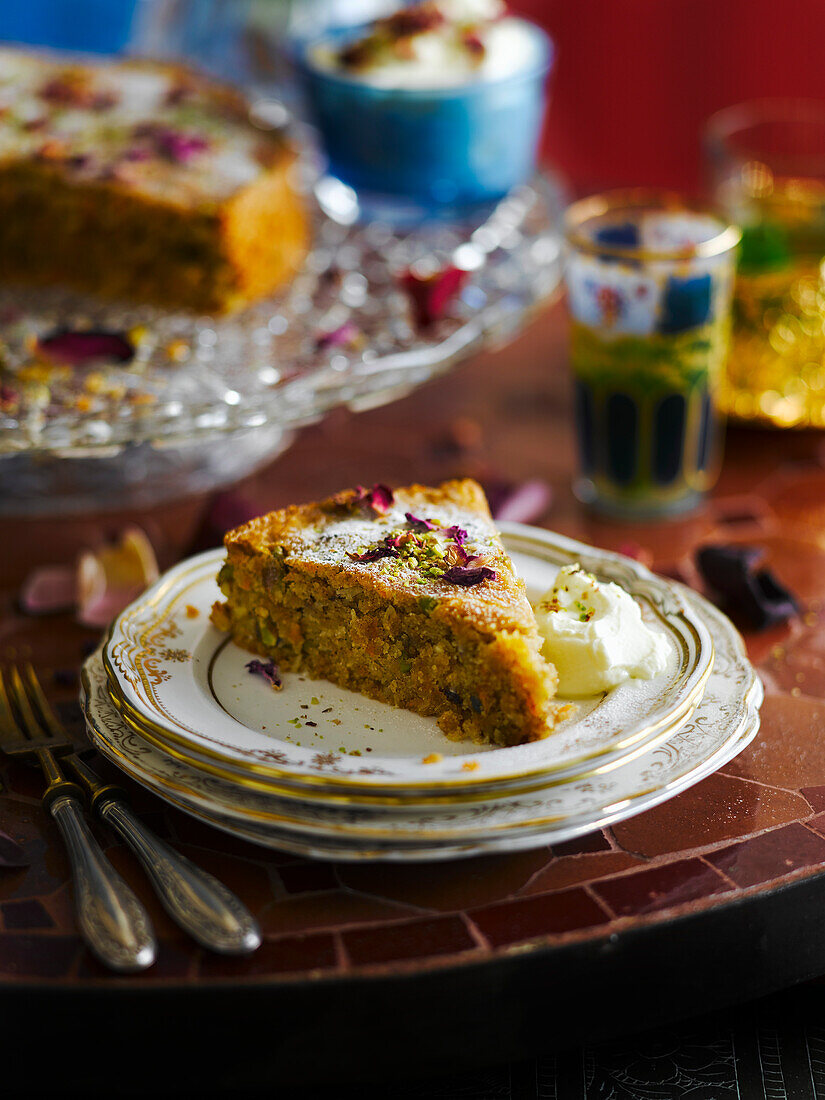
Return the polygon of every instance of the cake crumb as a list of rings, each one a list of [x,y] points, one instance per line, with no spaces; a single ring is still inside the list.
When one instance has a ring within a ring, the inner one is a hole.
[[[422,764],[430,764],[439,762],[443,760],[442,753],[434,752],[422,758]]]
[[[200,613],[198,608],[191,604],[187,604],[185,609],[186,617],[189,619],[194,619],[199,617]]]
[[[479,765],[477,761],[467,761],[462,764],[462,770],[467,771],[474,771],[478,769]]]

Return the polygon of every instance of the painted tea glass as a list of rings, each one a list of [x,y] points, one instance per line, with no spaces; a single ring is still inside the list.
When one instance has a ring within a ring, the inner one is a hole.
[[[688,207],[674,195],[627,190],[596,196],[576,202],[567,210],[566,233],[568,251],[565,274],[571,318],[571,355],[581,473],[573,488],[580,500],[619,518],[652,518],[691,509],[716,480],[721,459],[722,436],[714,402],[727,351],[734,262],[740,231],[709,212]]]
[[[717,203],[743,230],[734,294],[732,348],[720,393],[720,406],[733,418],[766,422],[779,427],[825,427],[825,153],[825,102],[765,100],[726,109],[711,118],[706,129],[706,149]]]

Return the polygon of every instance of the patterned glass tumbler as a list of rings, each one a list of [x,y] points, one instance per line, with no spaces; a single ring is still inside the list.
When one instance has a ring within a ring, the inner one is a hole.
[[[622,519],[656,518],[695,509],[718,476],[722,451],[722,430],[715,403],[729,344],[732,287],[739,230],[711,212],[689,206],[676,195],[635,190],[608,193],[581,200],[568,208],[566,219],[566,281],[571,322],[571,362],[574,379],[580,473],[573,487],[578,498],[598,511]]]

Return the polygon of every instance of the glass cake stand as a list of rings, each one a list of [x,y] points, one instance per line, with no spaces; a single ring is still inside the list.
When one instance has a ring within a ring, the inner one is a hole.
[[[340,404],[356,411],[392,402],[482,347],[510,338],[557,289],[561,274],[560,217],[565,202],[560,181],[545,173],[509,195],[481,220],[400,230],[380,223],[354,224],[347,200],[304,165],[304,186],[313,202],[313,244],[301,271],[284,292],[225,319],[170,312],[154,307],[106,303],[60,290],[0,288],[0,516],[48,516],[147,505],[230,484],[282,452],[298,430]],[[434,288],[454,267],[466,272],[453,295],[435,291],[429,312],[423,311],[409,280]]]

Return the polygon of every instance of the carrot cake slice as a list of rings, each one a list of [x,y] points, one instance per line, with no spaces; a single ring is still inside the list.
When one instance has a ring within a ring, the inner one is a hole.
[[[294,506],[255,519],[225,535],[227,558],[217,579],[226,601],[214,604],[211,621],[246,649],[273,659],[282,670],[302,671],[399,707],[435,717],[447,737],[510,746],[546,737],[564,708],[555,703],[556,669],[541,654],[542,641],[524,587],[502,545],[480,486],[469,479],[430,488],[417,485],[392,491],[381,485],[344,491],[323,502]]]

